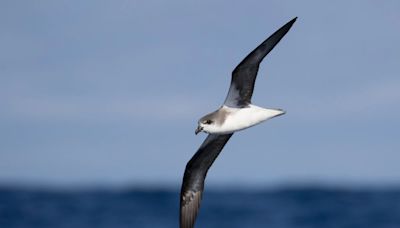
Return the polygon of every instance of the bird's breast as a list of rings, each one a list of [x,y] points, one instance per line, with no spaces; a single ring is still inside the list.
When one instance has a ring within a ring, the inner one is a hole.
[[[227,107],[228,114],[225,120],[220,127],[219,132],[215,133],[230,133],[241,130],[245,129],[258,124],[270,118],[271,114],[268,109],[265,109],[254,105],[250,105],[245,108],[231,108]]]

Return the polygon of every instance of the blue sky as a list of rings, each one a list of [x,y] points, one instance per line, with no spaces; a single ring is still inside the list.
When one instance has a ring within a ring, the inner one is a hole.
[[[231,71],[248,53],[273,32],[295,16],[300,17],[289,33],[262,63],[252,101],[259,106],[285,109],[288,114],[234,135],[210,171],[207,181],[212,185],[237,184],[266,185],[297,182],[376,184],[397,184],[400,179],[400,104],[400,2],[396,1],[237,1],[112,1],[1,1],[0,6],[0,177],[0,183],[67,185],[118,185],[163,184],[179,186],[185,165],[206,136],[194,136],[197,119],[221,105],[228,89]]]

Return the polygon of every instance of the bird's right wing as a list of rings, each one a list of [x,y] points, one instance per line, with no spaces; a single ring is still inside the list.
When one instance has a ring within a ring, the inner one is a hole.
[[[232,135],[233,134],[217,135],[210,134],[205,140],[198,150],[188,163],[187,163],[183,179],[180,198],[180,228],[193,228],[200,206],[204,186],[204,182],[208,170]]]

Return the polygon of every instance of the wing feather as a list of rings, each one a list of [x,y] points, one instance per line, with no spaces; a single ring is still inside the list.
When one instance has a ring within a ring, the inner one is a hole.
[[[232,77],[230,87],[224,105],[232,107],[244,107],[251,104],[251,99],[253,92],[256,78],[259,67],[259,65],[264,58],[279,42],[285,35],[289,30],[298,17],[296,17],[287,23],[279,29],[269,37],[248,55],[246,56],[234,70],[232,73]]]
[[[180,228],[193,228],[200,206],[200,204],[204,187],[204,183],[208,170],[233,134],[217,135],[210,134],[205,140],[198,150],[188,163],[187,163],[183,179],[180,198]]]

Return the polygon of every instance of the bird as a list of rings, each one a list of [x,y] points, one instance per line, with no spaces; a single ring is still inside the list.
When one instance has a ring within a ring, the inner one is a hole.
[[[285,111],[281,109],[272,109],[262,108],[252,104],[251,100],[260,63],[269,52],[274,48],[290,29],[298,17],[295,17],[276,31],[245,57],[233,71],[230,85],[227,96],[222,106],[217,110],[204,116],[198,121],[198,125],[195,131],[196,135],[201,132],[207,133],[208,135],[197,151],[186,165],[181,188],[180,199],[180,228],[193,228],[199,211],[204,187],[205,178],[209,169],[228,141],[235,132],[251,127],[272,118],[285,114]]]

